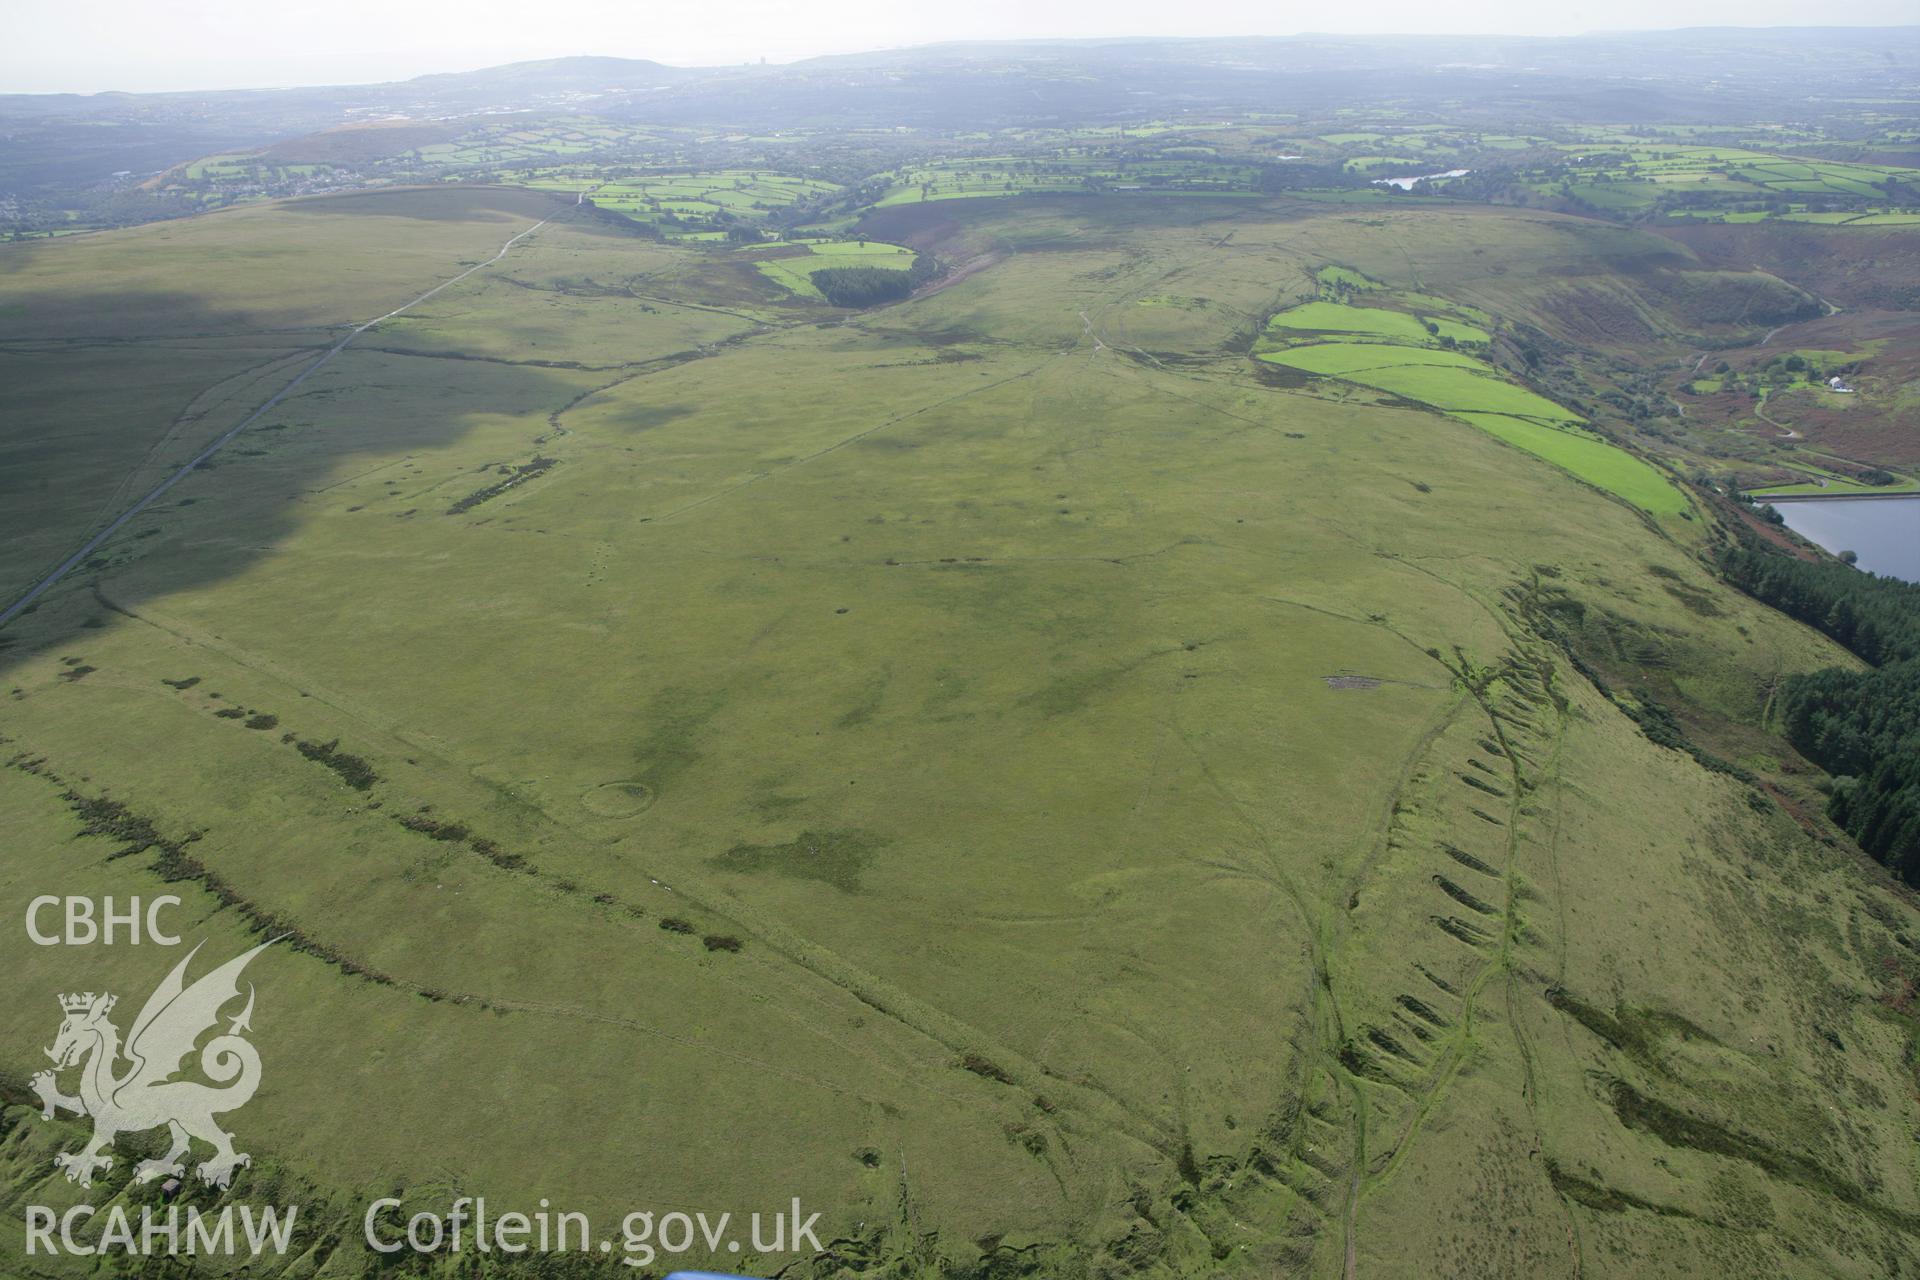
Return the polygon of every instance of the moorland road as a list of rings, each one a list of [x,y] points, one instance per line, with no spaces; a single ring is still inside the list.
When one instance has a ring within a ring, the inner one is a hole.
[[[134,518],[301,385],[362,334],[384,322],[398,316],[483,269],[501,261],[516,244],[554,220],[548,217],[508,239],[494,256],[467,269],[387,313],[358,325],[304,368],[294,378],[131,505],[0,614],[0,628],[14,619]],[[584,191],[576,198],[576,207],[584,202]]]

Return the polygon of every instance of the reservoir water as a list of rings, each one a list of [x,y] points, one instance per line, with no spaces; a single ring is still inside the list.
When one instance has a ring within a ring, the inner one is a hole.
[[[1920,583],[1920,495],[1866,499],[1825,499],[1777,502],[1774,507],[1792,530],[1835,554],[1848,550],[1856,552],[1858,567],[1883,575]]]
[[[1396,187],[1404,191],[1410,191],[1417,183],[1431,179],[1438,180],[1465,176],[1472,172],[1470,169],[1455,169],[1433,174],[1386,178],[1373,180],[1371,185],[1382,185]]]

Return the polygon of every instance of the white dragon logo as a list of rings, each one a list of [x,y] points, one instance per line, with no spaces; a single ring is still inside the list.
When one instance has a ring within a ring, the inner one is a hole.
[[[60,996],[64,1019],[53,1047],[45,1051],[57,1066],[32,1077],[31,1084],[42,1103],[42,1119],[52,1119],[57,1108],[94,1117],[93,1139],[81,1150],[54,1157],[69,1181],[88,1188],[96,1171],[112,1167],[111,1149],[118,1134],[168,1127],[172,1145],[163,1157],[139,1162],[134,1181],[143,1183],[164,1175],[179,1176],[192,1138],[211,1145],[215,1153],[197,1165],[197,1176],[212,1187],[227,1188],[236,1169],[251,1162],[213,1118],[243,1106],[254,1095],[260,1080],[260,1055],[240,1033],[250,1031],[255,992],[249,983],[245,1008],[231,1019],[227,1032],[210,1039],[199,1053],[200,1070],[220,1087],[174,1078],[202,1035],[217,1024],[221,1009],[239,996],[240,972],[269,942],[256,947],[187,986],[183,977],[199,946],[180,962],[147,1000],[132,1025],[123,1050],[119,1031],[108,1018],[118,1000],[114,995],[87,993]],[[55,1073],[84,1063],[77,1097],[59,1093]],[[122,1056],[132,1065],[122,1074],[115,1073]]]

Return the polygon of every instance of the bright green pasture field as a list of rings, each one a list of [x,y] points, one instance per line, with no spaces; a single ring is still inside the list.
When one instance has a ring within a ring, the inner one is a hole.
[[[1430,334],[1420,318],[1401,312],[1329,302],[1310,302],[1275,315],[1270,322],[1270,329],[1355,333],[1413,342],[1429,342],[1443,336],[1457,341],[1486,342],[1488,336],[1483,330],[1440,316],[1427,317],[1437,328],[1437,334]]]
[[[1530,308],[1595,233],[1519,212],[1312,216],[1211,202],[978,202],[926,211],[942,257],[1005,256],[937,292],[825,324],[731,250],[663,244],[564,212],[498,263],[356,342],[25,617],[3,629],[0,915],[42,894],[179,894],[173,925],[223,959],[267,928],[296,931],[251,968],[264,1088],[230,1123],[254,1158],[230,1197],[307,1203],[305,1247],[251,1276],[365,1275],[358,1213],[375,1194],[444,1214],[454,1195],[485,1196],[491,1209],[774,1211],[799,1197],[831,1257],[693,1253],[672,1263],[799,1280],[908,1276],[1872,1275],[1914,1266],[1912,1021],[1889,987],[1920,912],[1737,780],[1654,743],[1566,659],[1544,617],[1595,626],[1754,735],[1775,680],[1849,658],[1716,580],[1686,539],[1464,421],[1270,386],[1242,353],[1247,328],[1334,259],[1396,287]],[[89,513],[146,458],[158,417],[121,420],[130,384],[190,399],[193,377],[160,382],[154,353],[185,318],[234,349],[200,375],[216,399],[249,353],[396,306],[396,275],[451,278],[541,209],[451,188],[324,201],[28,246],[0,295],[78,342],[9,373],[85,447],[65,458],[39,426],[10,492],[83,484]],[[68,990],[144,996],[176,958],[162,947],[44,948],[0,930],[0,1166],[21,1203],[109,1202],[120,1182],[73,1188],[51,1166],[86,1130],[25,1105]],[[95,1259],[25,1259],[21,1216],[0,1225],[0,1272],[101,1275]],[[581,1260],[492,1258],[457,1269],[547,1276]]]
[[[1825,478],[1823,482],[1811,482],[1767,486],[1747,491],[1756,497],[1779,496],[1797,496],[1890,495],[1920,491],[1920,479],[1906,478],[1889,485],[1873,486],[1860,483],[1811,467],[1796,463],[1795,470],[1819,472]]]
[[[1504,414],[1455,411],[1457,416],[1527,452],[1550,461],[1583,480],[1622,497],[1657,516],[1676,516],[1688,509],[1688,501],[1672,481],[1649,464],[1583,429],[1550,425]]]
[[[671,132],[651,128],[609,124],[583,117],[557,117],[526,124],[490,121],[478,124],[452,141],[428,144],[411,153],[422,162],[484,169],[509,165],[533,165],[611,150],[626,157],[638,152],[651,154],[655,163],[669,159],[682,143]]]
[[[1365,334],[1366,341],[1327,341],[1256,353],[1260,360],[1330,377],[1407,398],[1460,418],[1658,516],[1678,516],[1690,506],[1678,489],[1651,465],[1587,432],[1570,430],[1580,416],[1505,377],[1489,363],[1464,352],[1401,343],[1435,340],[1421,324],[1405,313],[1317,301],[1279,313],[1269,324],[1269,333],[1276,329]],[[1470,328],[1456,321],[1437,320],[1458,330]]]
[[[1855,219],[1846,225],[1863,226],[1877,226],[1898,225],[1907,226],[1920,224],[1920,211],[1906,210],[1907,211],[1870,213]]]
[[[582,174],[533,179],[532,185],[570,190],[591,190],[591,198],[596,204],[648,222],[665,213],[697,220],[724,213],[737,217],[760,218],[773,210],[838,190],[832,184],[763,170],[694,170],[681,173],[664,173],[641,178],[623,178],[598,182]]]
[[[1351,289],[1362,290],[1378,287],[1377,283],[1356,272],[1346,268],[1331,265],[1319,268],[1315,277],[1324,284],[1331,286],[1344,286]]]
[[[801,297],[818,298],[822,296],[812,282],[812,272],[834,267],[875,267],[885,269],[908,270],[914,265],[917,255],[907,247],[874,241],[817,241],[806,243],[807,254],[762,260],[754,264],[759,272]]]
[[[1486,366],[1478,370],[1453,367],[1412,364],[1379,368],[1348,376],[1352,380],[1454,413],[1468,412],[1505,413],[1552,420],[1577,421],[1576,414],[1521,386],[1516,385]]]
[[[1578,417],[1552,401],[1505,380],[1483,363],[1458,353],[1370,344],[1325,344],[1263,354],[1260,359],[1333,376],[1431,405],[1472,424],[1658,516],[1676,516],[1689,508],[1686,499],[1664,475],[1647,463],[1596,436],[1570,427]]]
[[[1763,221],[1778,216],[1784,220],[1794,220],[1801,215],[1776,215],[1764,210],[1708,210],[1690,209],[1686,210],[1669,210],[1667,216],[1671,218],[1719,222],[1738,224]],[[1813,215],[1815,221],[1823,215]]]
[[[1920,224],[1920,212],[1886,211],[1855,213],[1834,211],[1830,212],[1797,212],[1777,215],[1781,220],[1829,225],[1852,226],[1904,226]]]
[[[1717,195],[1791,196],[1832,195],[1875,197],[1885,194],[1880,184],[1890,177],[1910,176],[1913,171],[1887,166],[1799,159],[1751,149],[1708,145],[1646,146],[1640,143],[1575,166],[1572,194],[1601,208],[1619,212],[1648,210],[1661,195],[1684,188]],[[1861,211],[1836,215],[1755,211],[1745,213],[1704,210],[1673,212],[1677,217],[1705,217],[1718,221],[1753,221],[1772,217],[1800,221],[1853,223]],[[1569,151],[1590,151],[1588,144],[1560,144]]]
[[[1660,193],[1652,184],[1635,182],[1594,183],[1577,182],[1570,185],[1570,193],[1601,209],[1613,212],[1626,212],[1646,209],[1652,206]]]
[[[1344,377],[1356,373],[1411,366],[1446,367],[1485,371],[1486,362],[1466,353],[1435,348],[1408,347],[1390,343],[1324,342],[1260,354],[1262,359],[1311,372]]]
[[[910,266],[915,254],[907,247],[875,241],[832,241],[816,240],[809,245],[810,252],[815,255],[833,258],[872,257],[905,257],[910,260],[906,265]]]

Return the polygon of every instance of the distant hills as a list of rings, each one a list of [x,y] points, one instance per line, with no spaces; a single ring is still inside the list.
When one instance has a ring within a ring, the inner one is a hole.
[[[1920,97],[1920,26],[1879,28],[1724,28],[1555,38],[1298,36],[1281,38],[1105,39],[954,43],[822,57],[779,66],[674,67],[650,60],[595,56],[548,59],[370,85],[148,94],[0,95],[0,194],[130,170],[145,173],[223,148],[253,148],[351,123],[398,118],[430,123],[483,113],[563,111],[624,121],[766,130],[821,126],[969,130],[1174,117],[1209,111],[1294,111],[1352,104],[1446,110],[1453,119],[1498,118],[1522,109],[1547,124],[1556,119],[1687,122],[1777,119],[1784,105],[1818,113],[1832,99],[1907,101]]]
[[[578,56],[553,59],[518,62],[467,72],[426,75],[385,87],[401,98],[426,98],[442,105],[468,101],[490,105],[540,101],[556,95],[598,97],[651,91],[715,74],[710,70],[673,67],[651,60],[598,56]]]

